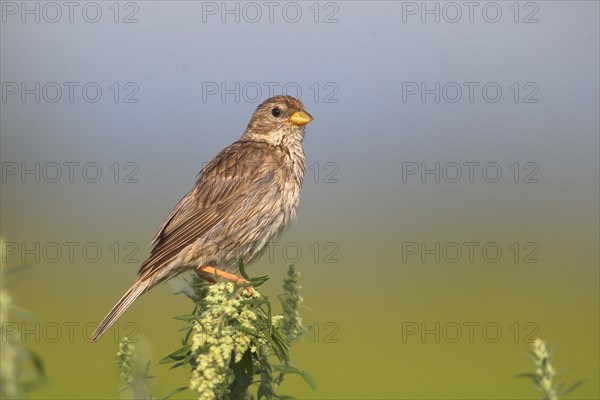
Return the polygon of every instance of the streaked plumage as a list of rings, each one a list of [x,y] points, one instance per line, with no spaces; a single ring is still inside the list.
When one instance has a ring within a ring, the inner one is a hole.
[[[150,257],[140,266],[137,280],[100,324],[91,341],[96,341],[139,296],[157,284],[187,270],[205,266],[211,266],[232,273],[237,272],[237,262],[241,255],[247,264],[257,259],[268,242],[273,240],[295,219],[305,170],[303,149],[304,125],[312,120],[300,101],[289,96],[275,96],[265,101],[257,108],[241,138],[223,150],[202,169],[193,189],[182,198],[160,227],[152,241],[153,246]]]

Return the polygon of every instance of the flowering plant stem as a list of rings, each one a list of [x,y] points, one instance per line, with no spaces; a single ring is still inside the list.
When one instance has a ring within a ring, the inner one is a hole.
[[[160,363],[173,363],[173,368],[186,366],[191,369],[189,389],[197,393],[199,399],[222,399],[281,398],[276,392],[285,374],[300,374],[314,389],[314,382],[306,372],[294,367],[290,360],[290,346],[302,332],[297,307],[301,300],[297,283],[299,276],[291,265],[284,286],[284,293],[280,296],[284,315],[273,315],[270,299],[257,288],[269,279],[265,276],[253,278],[247,276],[240,261],[240,271],[249,284],[235,284],[228,282],[209,284],[195,277],[193,284],[194,293],[188,296],[196,303],[192,314],[175,317],[186,322],[185,333],[182,346],[162,359]],[[275,379],[274,370],[280,374]]]
[[[578,381],[570,386],[565,388],[563,383],[556,384],[555,379],[557,374],[552,364],[552,352],[548,350],[548,346],[544,340],[537,338],[533,343],[529,356],[535,365],[535,369],[533,373],[524,373],[516,375],[519,378],[529,378],[534,384],[536,388],[542,395],[541,400],[556,400],[570,393],[584,382],[583,380]]]

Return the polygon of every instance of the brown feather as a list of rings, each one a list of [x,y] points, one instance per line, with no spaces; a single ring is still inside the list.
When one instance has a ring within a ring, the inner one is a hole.
[[[159,228],[152,240],[152,249],[149,257],[140,267],[137,280],[101,323],[94,336],[94,342],[107,330],[135,299],[155,285],[176,275],[186,269],[209,265],[234,272],[240,255],[247,263],[255,260],[264,249],[267,243],[277,237],[295,217],[305,169],[302,143],[305,129],[288,121],[288,117],[295,112],[304,110],[301,102],[288,96],[277,96],[263,102],[256,110],[242,138],[224,149],[200,172],[194,188],[181,199]],[[274,107],[280,108],[281,116],[271,115]]]

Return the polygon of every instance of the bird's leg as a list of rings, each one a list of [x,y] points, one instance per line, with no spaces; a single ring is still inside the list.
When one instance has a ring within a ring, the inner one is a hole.
[[[197,273],[198,277],[212,284],[216,284],[217,282],[217,280],[206,273],[204,273],[198,270]]]
[[[202,278],[212,283],[216,283],[215,279],[211,277],[211,275],[220,277],[235,283],[241,284],[245,284],[249,283],[246,279],[211,266],[201,266],[197,268],[198,275]],[[249,293],[252,294],[252,287],[248,286],[246,288]]]
[[[204,279],[208,275],[214,275],[223,278],[232,282],[244,284],[249,282],[243,278],[238,276],[216,268],[211,266],[202,266],[197,268],[197,271],[202,273]]]

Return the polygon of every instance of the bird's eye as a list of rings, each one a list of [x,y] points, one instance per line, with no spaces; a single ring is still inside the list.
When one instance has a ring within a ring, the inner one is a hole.
[[[279,117],[282,113],[281,109],[277,107],[276,107],[272,109],[271,112],[274,117]]]

